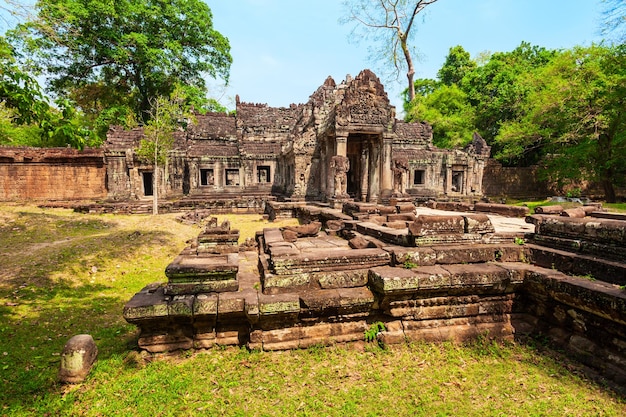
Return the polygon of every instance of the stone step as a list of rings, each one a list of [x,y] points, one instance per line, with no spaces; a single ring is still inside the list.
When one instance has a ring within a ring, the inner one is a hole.
[[[626,285],[626,264],[613,260],[601,259],[596,256],[583,254],[532,244],[526,244],[528,251],[528,261],[541,267],[555,269],[570,274],[589,277],[598,280],[621,286]]]

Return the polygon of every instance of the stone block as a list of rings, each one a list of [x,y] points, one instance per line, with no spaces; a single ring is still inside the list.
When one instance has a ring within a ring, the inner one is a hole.
[[[297,320],[300,309],[300,299],[298,295],[294,293],[286,293],[284,294],[277,294],[273,295],[259,294],[259,321],[261,326],[288,325],[293,323]]]
[[[433,247],[437,264],[452,264],[475,263],[481,263],[495,261],[497,249],[490,245],[485,245],[478,244],[474,245],[457,245],[453,246],[443,245],[438,245]]]
[[[528,207],[518,206],[513,206],[504,204],[484,203],[475,203],[474,208],[475,212],[487,212],[502,215],[508,217],[525,217],[529,215],[530,211]]]
[[[315,273],[314,276],[322,289],[361,287],[367,285],[368,281],[368,269],[364,268],[365,269],[358,269],[343,271],[332,271]]]
[[[487,215],[483,214],[475,214],[471,215],[464,215],[465,224],[464,231],[466,233],[476,233],[478,234],[495,233],[495,229],[491,221]]]
[[[372,290],[380,294],[384,294],[412,292],[416,292],[419,288],[419,275],[413,270],[388,266],[382,266],[380,267],[371,268],[369,272],[369,283]]]
[[[310,286],[311,282],[311,274],[307,273],[298,273],[291,275],[265,273],[262,279],[263,288],[263,292],[267,294],[275,294],[281,292],[290,291],[301,288]]]
[[[431,266],[436,264],[437,257],[435,250],[429,247],[408,248],[398,247],[393,247],[393,266],[400,266],[413,264],[416,266]]]
[[[389,228],[401,230],[402,229],[407,229],[408,226],[407,221],[393,221],[391,222],[387,221],[389,222],[384,222],[382,225],[385,227],[389,227]]]
[[[396,205],[397,212],[400,213],[414,213],[416,208],[412,203],[400,203]]]
[[[349,246],[353,249],[364,249],[370,247],[374,247],[374,245],[363,237],[363,236],[359,235],[349,240]]]
[[[170,317],[180,319],[180,318],[187,319],[191,320],[193,316],[193,311],[195,296],[191,295],[178,295],[171,297],[171,298],[168,304],[168,314]]]
[[[261,337],[263,350],[273,351],[274,350],[283,350],[298,349],[300,346],[300,340],[302,336],[302,330],[300,326],[295,326],[291,327],[286,327],[278,329],[268,330],[263,330]]]
[[[233,317],[243,317],[245,313],[245,298],[243,294],[239,292],[227,292],[218,294],[218,321],[231,319]]]
[[[416,219],[416,215],[413,213],[398,213],[396,214],[391,214],[387,215],[387,220],[390,222],[400,221],[409,222],[414,222]]]
[[[388,215],[397,213],[397,208],[393,206],[379,205],[377,207],[377,212],[381,215],[387,216]]]
[[[563,210],[564,210],[562,206],[560,205],[551,205],[549,206],[539,206],[535,208],[535,213],[540,214],[545,214],[560,215]]]
[[[567,209],[562,211],[560,215],[560,216],[564,217],[577,218],[585,218],[587,215],[586,211],[583,208],[579,207],[577,208]]]
[[[465,220],[463,216],[457,216],[453,215],[449,216],[427,215],[419,215],[414,222],[409,224],[409,230],[412,235],[418,237],[426,236],[449,235],[462,235],[465,231]]]
[[[123,316],[126,321],[132,324],[137,324],[142,321],[160,319],[168,317],[168,297],[165,295],[163,286],[155,286],[151,284],[133,296],[125,305],[123,311]]]
[[[65,345],[61,354],[61,360],[58,378],[61,383],[79,383],[83,382],[89,373],[93,365],[97,358],[98,350],[94,340],[91,335],[81,334],[72,337]]]
[[[486,287],[505,288],[509,283],[509,274],[507,270],[494,264],[469,264],[465,265],[447,265],[443,267],[450,273],[451,287],[466,288],[480,286]]]

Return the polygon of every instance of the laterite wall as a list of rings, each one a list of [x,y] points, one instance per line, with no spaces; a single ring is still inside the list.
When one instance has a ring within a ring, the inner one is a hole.
[[[0,201],[75,200],[93,200],[106,198],[107,194],[105,181],[106,170],[102,149],[87,149],[82,151],[66,148],[28,148],[0,147]]]

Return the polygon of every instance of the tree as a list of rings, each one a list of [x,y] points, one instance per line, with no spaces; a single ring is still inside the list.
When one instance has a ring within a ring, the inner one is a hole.
[[[456,84],[448,85],[442,84],[430,93],[423,95],[417,95],[408,108],[406,121],[425,121],[433,125],[433,141],[436,146],[444,148],[462,147],[471,142],[475,129],[474,122],[474,111],[467,100],[467,96]]]
[[[626,0],[603,0],[605,7],[603,11],[602,33],[607,36],[612,35],[618,43],[626,41]]]
[[[151,106],[149,110],[150,117],[144,129],[144,137],[141,141],[139,147],[136,151],[139,158],[153,166],[153,214],[158,214],[159,170],[161,166],[166,166],[169,152],[172,148],[175,141],[176,132],[185,127],[193,117],[185,104],[186,100],[182,88],[178,87],[174,91],[169,98],[160,96],[150,99]]]
[[[36,79],[19,67],[14,50],[3,37],[0,37],[0,104],[2,108],[0,142],[6,144],[46,146],[64,146],[69,145],[80,149],[89,143],[91,134],[85,127],[80,114],[75,109],[72,103],[67,100],[57,100],[54,107],[48,103],[48,99],[43,93]]]
[[[590,47],[577,47],[559,54],[547,65],[526,78],[530,91],[523,103],[523,116],[518,120],[510,120],[503,125],[497,139],[501,144],[502,153],[516,155],[531,148],[540,149],[544,156],[545,172],[552,179],[562,184],[583,179],[596,181],[603,186],[606,200],[613,203],[616,199],[615,186],[624,185],[626,176],[626,74],[626,45],[610,47],[594,45]]]
[[[448,86],[455,84],[460,84],[461,80],[465,77],[465,75],[477,68],[476,62],[471,59],[469,54],[462,46],[458,45],[449,49],[449,52],[443,65],[437,74],[437,78],[444,84]]]
[[[392,63],[397,77],[405,69],[408,83],[408,96],[410,102],[415,97],[414,82],[415,69],[413,61],[413,55],[409,43],[414,35],[415,18],[426,7],[436,2],[436,0],[379,0],[375,1],[365,0],[346,0],[344,5],[348,11],[348,17],[344,20],[357,22],[355,29],[360,28],[363,36],[359,36],[353,31],[353,35],[361,39],[370,39],[380,46],[372,51],[372,58],[377,61],[382,60]]]
[[[525,75],[548,64],[557,52],[537,46],[533,46],[526,42],[522,42],[520,46],[510,52],[493,53],[486,64],[466,73],[460,83],[461,89],[467,94],[469,102],[475,110],[475,121],[477,129],[487,142],[491,144],[498,133],[501,125],[507,121],[518,119],[523,114],[520,107],[529,91],[530,87],[525,83],[520,82]],[[497,152],[497,148],[492,150]]]
[[[151,100],[159,96],[169,97],[176,85],[184,84],[188,90],[194,89],[197,97],[206,95],[205,76],[227,80],[232,59],[228,40],[213,28],[211,11],[205,3],[199,0],[41,0],[36,3],[37,19],[20,26],[14,37],[24,51],[28,51],[41,70],[49,75],[51,90],[58,95],[71,98],[86,115],[94,119],[103,112],[117,121],[126,119],[131,112],[137,120],[149,121]]]

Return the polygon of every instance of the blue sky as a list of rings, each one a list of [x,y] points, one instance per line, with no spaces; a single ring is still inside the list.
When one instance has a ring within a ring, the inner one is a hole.
[[[206,0],[213,13],[213,27],[229,39],[233,61],[229,86],[225,88],[214,85],[209,93],[232,110],[236,93],[243,102],[264,103],[278,107],[287,106],[291,103],[304,103],[330,74],[338,83],[345,79],[346,74],[357,75],[362,69],[370,68],[376,71],[376,64],[368,60],[367,45],[355,43],[348,38],[352,26],[338,23],[344,12],[341,0]],[[418,23],[415,41],[420,57],[416,65],[416,78],[434,78],[451,46],[461,45],[474,57],[485,51],[495,52],[512,50],[523,41],[549,48],[569,48],[575,45],[587,45],[601,40],[599,33],[602,5],[601,0],[440,0],[424,10]],[[391,101],[400,112],[402,105],[398,94],[407,86],[403,75],[400,81],[385,81],[385,87]]]

